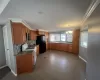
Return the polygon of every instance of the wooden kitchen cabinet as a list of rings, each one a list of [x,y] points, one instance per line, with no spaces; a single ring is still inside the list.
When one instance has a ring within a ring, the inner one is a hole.
[[[72,52],[73,48],[72,50],[72,44],[68,44],[68,52],[72,53],[73,51]]]
[[[36,40],[37,35],[36,31],[31,30],[30,33],[31,40]]]
[[[46,50],[48,50],[48,42],[46,42]]]
[[[52,50],[57,50],[61,51],[72,52],[72,44],[62,43],[49,43],[49,49]]]
[[[13,23],[12,21],[11,25],[12,27],[12,31],[13,43],[16,44],[23,44],[26,40],[26,27],[21,23]]]
[[[33,54],[31,53],[27,53],[29,54],[25,54],[16,56],[16,61],[17,65],[16,63],[17,67],[17,74],[25,73],[30,72],[34,71],[33,70],[34,61],[33,60]]]
[[[76,29],[78,30],[74,30],[73,35],[73,44],[72,45],[73,49],[73,53],[76,55],[80,54],[79,53],[79,46],[80,34],[80,29]]]

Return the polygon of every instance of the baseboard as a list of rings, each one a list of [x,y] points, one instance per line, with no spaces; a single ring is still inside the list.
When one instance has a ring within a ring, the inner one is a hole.
[[[5,68],[3,67],[7,67],[7,65],[3,65],[5,66],[0,67],[0,69]]]
[[[17,75],[12,69],[11,71],[16,77]]]
[[[80,56],[79,57],[80,59],[87,63],[87,61],[83,58]]]

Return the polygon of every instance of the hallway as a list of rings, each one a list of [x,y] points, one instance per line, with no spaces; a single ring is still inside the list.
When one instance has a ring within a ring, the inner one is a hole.
[[[17,77],[14,76],[11,72],[6,75],[2,80],[12,80],[10,79],[15,80],[85,80],[85,70],[86,70],[85,68],[86,64],[80,59],[76,56],[70,53],[63,52],[59,51],[55,51],[51,50],[53,51],[48,51],[45,53],[38,56],[37,62],[34,70],[33,73],[28,74],[24,74],[20,75]]]

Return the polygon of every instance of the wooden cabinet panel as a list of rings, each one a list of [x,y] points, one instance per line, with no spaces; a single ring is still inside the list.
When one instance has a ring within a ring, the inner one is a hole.
[[[72,52],[72,44],[60,43],[49,43],[49,49],[53,50],[57,50],[69,52]]]
[[[36,40],[37,33],[36,32],[36,31],[31,30],[30,32],[31,40]]]
[[[22,43],[26,42],[27,41],[26,34],[26,27],[22,26]]]
[[[23,55],[19,55],[16,57],[17,69],[17,74],[25,73],[28,72],[32,72],[33,70],[33,62],[34,64],[33,59],[33,55],[31,54],[27,54]]]
[[[13,43],[16,44],[21,44],[25,42],[26,40],[26,29],[22,23],[11,23],[12,27],[12,31]]]
[[[72,44],[73,49],[73,53],[77,55],[79,54],[79,43],[80,33],[80,29],[78,29],[74,31],[73,36],[73,46]]]
[[[48,50],[48,42],[46,42],[46,50]]]
[[[56,46],[54,48],[55,50],[59,50],[61,46],[57,43],[56,42],[54,46]]]
[[[67,43],[66,46],[65,51],[68,52],[68,47],[69,47]]]
[[[67,47],[66,46],[67,44],[62,43],[62,51],[66,51]]]
[[[72,45],[70,43],[68,46],[68,52],[72,52]]]

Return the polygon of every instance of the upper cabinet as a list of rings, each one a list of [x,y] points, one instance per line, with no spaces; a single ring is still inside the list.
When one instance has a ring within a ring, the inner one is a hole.
[[[45,35],[45,32],[43,31],[39,31],[39,35]]]
[[[36,40],[36,37],[39,35],[45,35],[46,37],[46,43],[48,40],[47,41],[48,38],[48,32],[40,31],[38,30],[34,31],[36,30],[31,30],[27,28],[24,24],[20,23],[17,23],[11,22],[12,31],[13,43],[14,44],[22,44],[26,42],[28,40]]]
[[[29,30],[21,23],[13,23],[12,21],[11,25],[12,27],[12,31],[13,43],[16,44],[22,44],[27,41],[26,35]]]
[[[31,30],[30,33],[31,40],[36,40],[37,33],[36,32],[36,31]]]

